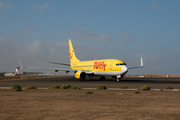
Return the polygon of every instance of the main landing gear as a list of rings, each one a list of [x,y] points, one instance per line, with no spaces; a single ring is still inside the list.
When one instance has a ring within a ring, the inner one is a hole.
[[[85,81],[85,79],[79,79],[79,81]]]
[[[100,80],[106,80],[105,76],[100,76]]]

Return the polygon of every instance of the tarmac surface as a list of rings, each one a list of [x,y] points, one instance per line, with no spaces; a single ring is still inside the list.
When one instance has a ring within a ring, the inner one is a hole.
[[[60,87],[65,84],[69,84],[69,85],[78,87],[83,88],[95,88],[99,85],[103,85],[107,87],[108,88],[119,88],[125,86],[129,88],[130,89],[137,89],[145,85],[147,85],[151,87],[151,89],[163,89],[167,86],[170,86],[175,89],[180,89],[180,78],[122,78],[120,82],[117,82],[116,79],[110,78],[106,78],[106,80],[99,80],[99,77],[89,77],[84,81],[80,81],[74,78],[74,76],[65,76],[61,77],[45,78],[29,79],[11,80],[4,80],[0,81],[0,87],[11,87],[16,84],[19,84],[22,88],[24,87],[31,86],[35,86],[38,88],[48,88],[54,86],[60,86]]]

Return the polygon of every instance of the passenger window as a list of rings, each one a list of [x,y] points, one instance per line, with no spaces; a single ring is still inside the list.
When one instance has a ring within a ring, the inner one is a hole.
[[[117,63],[116,66],[119,66],[121,64]]]

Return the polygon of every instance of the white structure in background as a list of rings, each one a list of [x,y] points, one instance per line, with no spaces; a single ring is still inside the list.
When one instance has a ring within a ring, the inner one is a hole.
[[[13,73],[5,73],[4,76],[15,76],[15,74]]]
[[[20,68],[18,67],[16,67],[16,74],[20,74],[20,70],[19,72]]]
[[[14,73],[5,73],[4,76],[16,76],[21,75],[19,71],[21,69],[18,67],[16,67],[16,72]]]
[[[145,77],[145,75],[141,75],[138,77],[143,78]]]
[[[169,72],[168,70],[167,78],[169,78]]]
[[[54,74],[48,73],[45,74],[48,75],[52,75]]]

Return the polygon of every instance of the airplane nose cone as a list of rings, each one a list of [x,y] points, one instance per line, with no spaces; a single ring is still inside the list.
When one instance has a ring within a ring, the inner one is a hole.
[[[127,66],[122,66],[122,70],[123,72],[127,72],[128,70]]]

